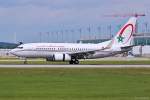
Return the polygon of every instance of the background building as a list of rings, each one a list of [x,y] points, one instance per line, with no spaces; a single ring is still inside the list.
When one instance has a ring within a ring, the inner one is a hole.
[[[138,32],[139,36],[137,35],[138,36],[134,36],[134,44],[137,45],[150,45],[150,33],[139,33]],[[142,35],[140,35],[140,34],[141,34]]]
[[[150,45],[150,33],[139,33],[135,35],[133,41],[134,45]],[[82,40],[78,40],[77,43],[100,43],[111,39],[109,38],[102,38],[100,39],[96,39],[88,40],[84,39]]]
[[[18,46],[18,44],[11,43],[1,42],[0,43],[0,57],[4,57],[12,56],[14,55],[9,54],[9,51],[14,48]]]

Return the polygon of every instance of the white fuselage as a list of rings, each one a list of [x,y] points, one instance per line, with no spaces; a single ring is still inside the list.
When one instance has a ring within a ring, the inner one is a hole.
[[[85,44],[69,43],[34,43],[24,44],[19,46],[11,51],[11,53],[19,57],[32,58],[44,58],[52,56],[55,54],[69,54],[83,52],[89,51],[100,50],[106,47],[110,42],[111,41],[106,41],[108,42],[104,42],[99,44]]]

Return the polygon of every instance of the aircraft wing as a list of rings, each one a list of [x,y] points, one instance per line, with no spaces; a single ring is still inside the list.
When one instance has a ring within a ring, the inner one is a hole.
[[[97,50],[89,51],[85,51],[73,53],[70,53],[71,57],[79,59],[85,59],[94,54],[97,52],[98,52],[100,57],[106,56],[109,55],[113,55],[122,53],[130,51],[132,49],[133,45],[131,46],[121,47],[121,50],[117,51],[112,51],[110,50],[109,52],[109,48],[105,48]]]
[[[94,53],[100,51],[105,50],[103,49],[99,50],[95,50],[89,51],[85,51],[73,53],[69,54],[74,58],[81,59],[85,59],[90,55],[96,54]]]

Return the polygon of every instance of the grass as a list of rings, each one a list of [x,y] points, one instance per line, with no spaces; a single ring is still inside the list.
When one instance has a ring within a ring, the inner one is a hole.
[[[150,98],[150,68],[24,68],[26,69],[20,68],[0,68],[0,100],[149,100]]]
[[[82,60],[81,59],[80,64],[87,65],[85,64],[90,65],[88,64],[93,65],[120,65],[124,64],[133,65],[150,65],[150,59],[148,58],[134,58],[130,59],[132,58],[126,58],[128,59],[122,58],[119,59],[117,58],[106,59],[108,58],[104,59],[92,60]],[[37,65],[42,64],[46,65],[49,64],[69,64],[69,62],[58,61],[54,62],[50,61],[46,61],[45,59],[28,59],[28,64],[33,64]],[[0,64],[24,64],[24,60],[18,59],[20,58],[10,57],[0,57]]]
[[[130,65],[150,65],[150,60],[129,60],[131,61],[125,60],[120,60],[122,61],[116,60],[86,60],[84,61],[80,61],[80,64],[85,65],[127,65],[125,64]],[[46,65],[51,64],[56,64],[54,65],[59,64],[69,64],[69,62],[64,62],[58,61],[60,62],[54,62],[42,60],[40,59],[41,60],[36,59],[38,60],[28,60],[28,64],[33,64],[38,65],[42,64]],[[17,60],[19,59],[15,60],[7,59],[9,60],[0,60],[0,64],[24,64],[24,61],[22,60]]]
[[[150,64],[150,60],[139,60],[141,61],[135,60],[128,61],[122,60],[123,61],[116,60],[118,61],[114,60],[115,61],[111,60],[111,61],[104,60],[100,61],[82,61],[81,64],[85,64],[98,65],[149,65]]]

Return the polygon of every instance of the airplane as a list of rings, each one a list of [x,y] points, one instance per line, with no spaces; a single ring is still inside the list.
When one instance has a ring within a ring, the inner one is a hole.
[[[111,40],[106,41],[101,43],[95,44],[91,44],[73,43],[32,43],[22,44],[17,47],[16,48],[11,50],[10,53],[18,57],[24,58],[25,59],[24,63],[26,64],[27,62],[27,58],[45,58],[47,62],[48,61],[68,61],[70,65],[71,64],[79,64],[79,60],[82,59],[93,59],[106,57],[115,56],[115,55],[124,53],[129,51],[132,50],[133,44],[132,42],[133,38],[133,33],[134,35],[136,25],[137,17],[130,17],[130,19],[128,21]]]

